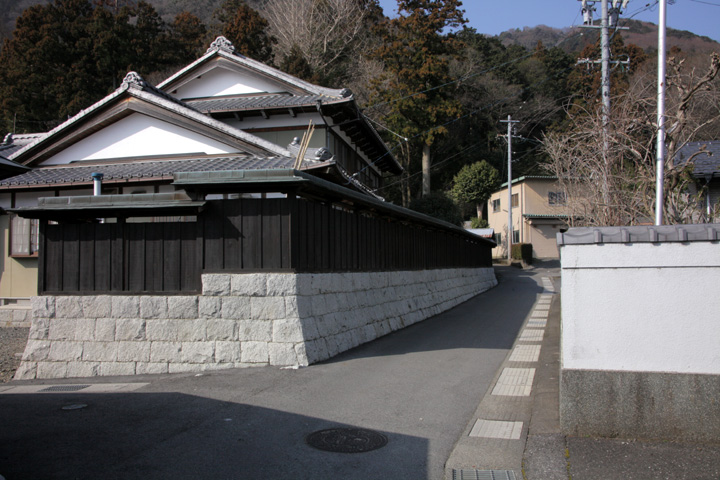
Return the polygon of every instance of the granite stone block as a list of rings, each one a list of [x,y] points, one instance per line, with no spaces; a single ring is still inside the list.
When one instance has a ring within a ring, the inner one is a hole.
[[[149,342],[127,341],[118,341],[117,356],[117,362],[150,362],[150,355],[151,345]]]
[[[269,360],[268,342],[257,342],[249,341],[247,342],[243,342],[241,356],[242,362],[246,363],[267,364]]]
[[[168,302],[166,297],[160,296],[144,296],[140,298],[140,318],[147,319],[154,319],[167,318],[168,314]]]
[[[117,360],[118,348],[118,342],[84,342],[83,344],[82,361],[101,362],[114,362]]]
[[[115,333],[114,339],[120,341],[141,341],[146,339],[146,320],[142,319],[130,319],[123,318],[117,320],[117,322],[113,324]],[[104,338],[100,338],[96,335],[96,340],[105,340]],[[98,320],[98,326],[101,321],[106,321],[104,320]],[[109,331],[110,325],[107,326]]]
[[[111,301],[111,315],[115,318],[138,318],[140,311],[140,299],[136,296],[112,296]]]

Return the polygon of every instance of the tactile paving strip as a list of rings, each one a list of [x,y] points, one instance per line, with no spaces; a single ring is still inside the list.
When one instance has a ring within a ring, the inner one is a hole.
[[[507,396],[528,396],[530,395],[535,373],[535,368],[512,368],[508,367],[504,368],[492,392],[492,395]]]

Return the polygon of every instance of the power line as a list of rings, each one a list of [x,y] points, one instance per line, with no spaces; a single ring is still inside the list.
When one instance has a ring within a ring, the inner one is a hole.
[[[697,3],[720,7],[720,4],[706,1],[702,0],[689,0]]]

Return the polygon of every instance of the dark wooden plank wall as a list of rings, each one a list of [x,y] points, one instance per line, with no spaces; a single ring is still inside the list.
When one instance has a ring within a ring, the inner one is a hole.
[[[291,225],[290,221],[291,201],[283,198],[276,199],[249,199],[209,201],[199,221],[204,232],[203,270],[209,272],[238,271],[288,271],[292,269],[290,250]]]
[[[435,229],[403,219],[384,217],[327,204],[299,200],[293,221],[297,223],[297,236],[298,250],[294,264],[295,270],[301,272],[412,270],[460,267],[491,267],[491,248],[481,240],[447,230]]]
[[[41,253],[39,275],[39,291],[44,293],[195,293],[200,291],[201,258],[198,252],[198,232],[196,223],[129,223],[125,224],[75,224],[43,225],[41,236],[44,249]]]
[[[196,222],[85,224],[42,225],[41,230],[42,247],[39,274],[40,291],[46,293],[192,293],[201,291],[201,272],[242,272],[265,271],[324,272],[414,270],[461,267],[491,267],[491,248],[483,242],[450,230],[437,229],[405,219],[387,217],[349,207],[300,199],[278,199],[249,199],[209,201]]]

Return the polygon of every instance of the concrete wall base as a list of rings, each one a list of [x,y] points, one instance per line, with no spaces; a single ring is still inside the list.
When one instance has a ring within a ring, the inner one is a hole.
[[[203,294],[195,296],[45,296],[32,298],[33,316],[29,339],[15,379],[54,378],[186,372],[267,365],[284,366],[303,366],[327,359],[352,348],[445,311],[496,285],[497,281],[492,268],[394,272],[305,274],[203,274]]]
[[[720,375],[643,372],[580,370],[562,369],[560,389],[560,415],[562,432],[567,435],[656,439],[697,442],[717,442],[720,438]]]

